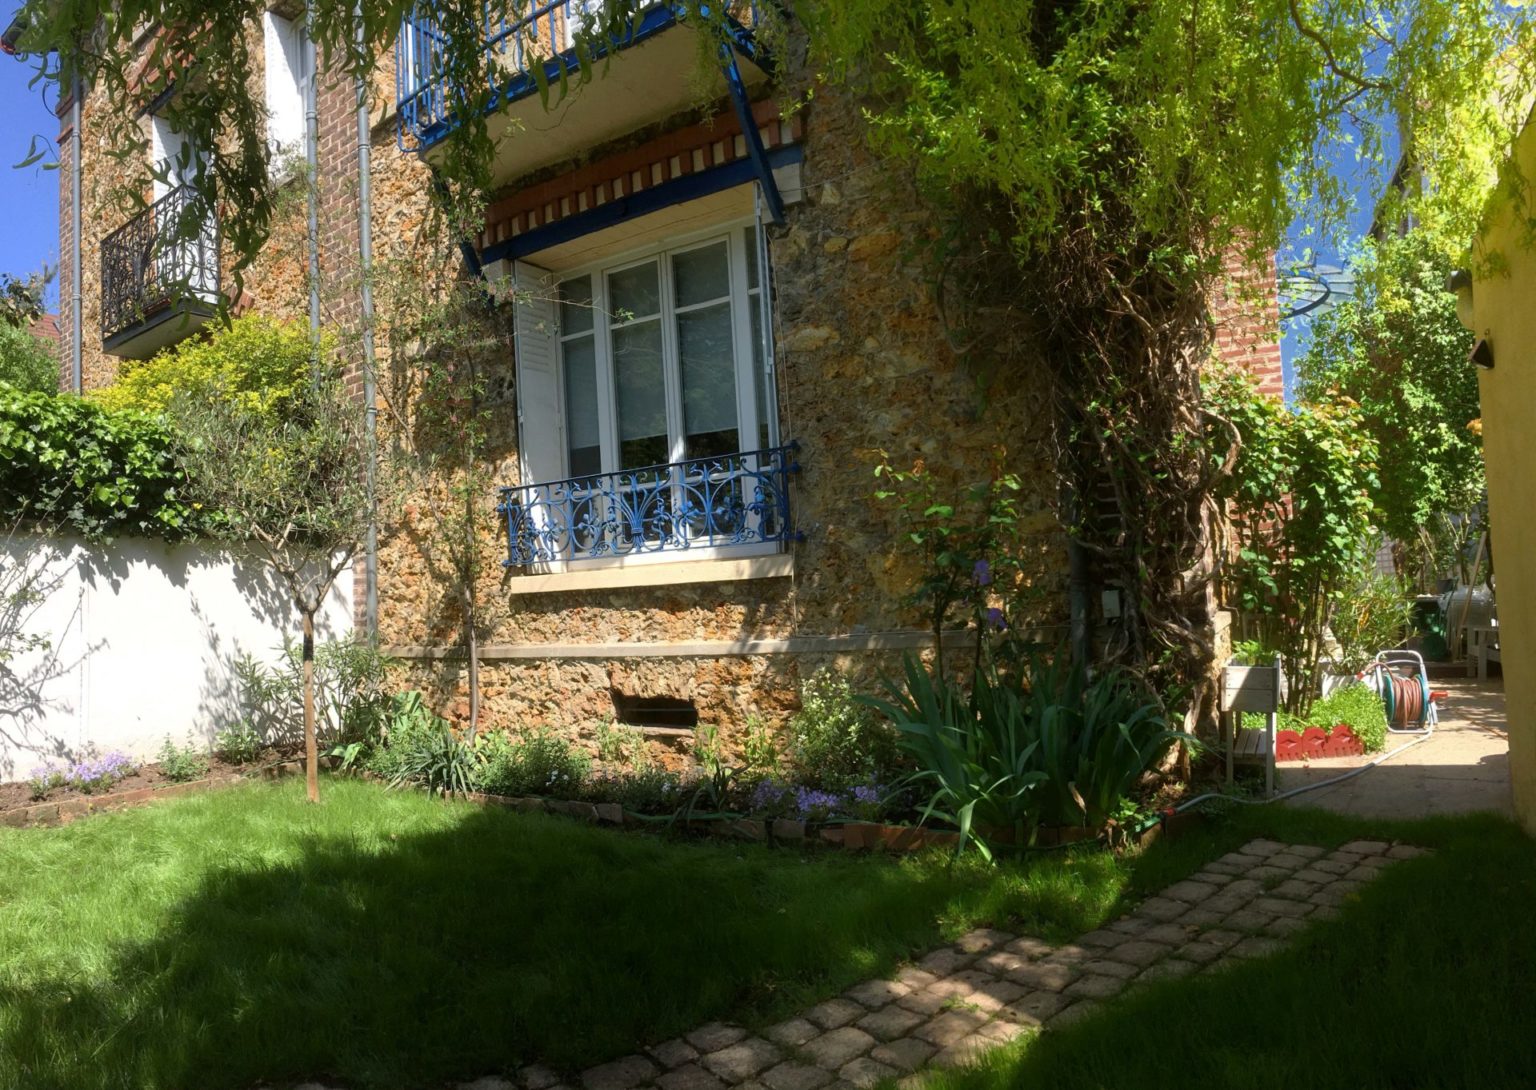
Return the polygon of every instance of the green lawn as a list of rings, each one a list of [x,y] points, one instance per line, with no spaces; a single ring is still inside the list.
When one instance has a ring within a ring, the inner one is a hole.
[[[1134,864],[1103,855],[1053,856],[994,872],[937,858],[901,862],[713,843],[687,843],[463,804],[447,804],[354,781],[327,782],[320,807],[305,805],[300,784],[252,785],[42,830],[0,830],[0,1088],[213,1090],[328,1076],[359,1087],[432,1087],[540,1061],[575,1070],[717,1018],[767,1020],[829,995],[971,926],[994,923],[1063,938],[1100,922],[1145,883]]]
[[[1171,873],[1256,835],[1333,846],[1355,836],[1390,837],[1437,848],[1434,855],[1391,867],[1328,926],[1311,928],[1280,955],[1214,974],[1133,990],[1094,1015],[994,1054],[978,1069],[936,1075],[930,1090],[1001,1090],[1135,1087],[1140,1090],[1216,1087],[1267,1088],[1524,1088],[1536,1085],[1536,845],[1507,822],[1483,817],[1404,823],[1361,823],[1314,812],[1262,808],[1235,815],[1225,823],[1156,852],[1155,865]]]

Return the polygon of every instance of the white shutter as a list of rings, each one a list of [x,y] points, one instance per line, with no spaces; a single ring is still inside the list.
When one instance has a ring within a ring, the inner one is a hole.
[[[515,356],[521,484],[527,485],[553,482],[565,478],[564,416],[561,397],[554,278],[546,271],[518,261],[512,268],[515,293]]]

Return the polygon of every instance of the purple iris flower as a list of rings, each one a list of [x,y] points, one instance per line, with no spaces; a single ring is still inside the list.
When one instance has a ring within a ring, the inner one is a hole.
[[[1002,631],[1006,630],[1008,626],[1002,610],[994,607],[986,609],[984,617],[987,625],[997,631]]]
[[[984,558],[977,560],[973,568],[973,580],[976,585],[984,587],[990,585],[992,581],[989,562]]]

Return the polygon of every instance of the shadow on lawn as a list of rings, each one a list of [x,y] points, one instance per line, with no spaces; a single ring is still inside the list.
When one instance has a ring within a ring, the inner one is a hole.
[[[308,838],[300,863],[273,867],[234,858],[177,907],[151,942],[126,948],[90,980],[0,991],[0,1072],[10,1065],[28,1090],[51,1087],[218,1088],[328,1076],[354,1086],[427,1087],[541,1061],[571,1068],[603,1060],[719,1017],[773,1013],[889,969],[907,953],[939,941],[937,923],[962,898],[983,899],[985,877],[964,878],[939,866],[893,866],[824,856],[809,864],[792,853],[685,845],[588,828],[565,821],[464,807],[451,829],[400,837],[380,853],[339,839]]]

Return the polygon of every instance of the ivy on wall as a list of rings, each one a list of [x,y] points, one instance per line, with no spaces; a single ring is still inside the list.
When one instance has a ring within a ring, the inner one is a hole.
[[[81,398],[22,391],[0,382],[0,518],[8,523],[33,522],[92,538],[126,534],[175,540],[195,535],[204,519],[185,498],[186,475],[177,463],[177,438],[164,421],[150,414],[129,410],[111,411]]]

